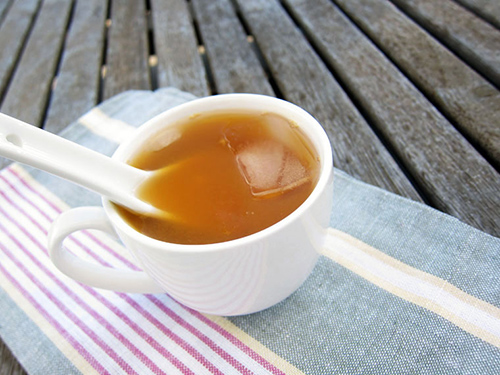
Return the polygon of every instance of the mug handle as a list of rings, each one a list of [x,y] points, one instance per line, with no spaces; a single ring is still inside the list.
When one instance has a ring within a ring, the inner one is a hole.
[[[116,233],[102,207],[81,207],[68,210],[59,215],[52,225],[48,235],[48,246],[50,258],[56,267],[62,272],[71,278],[79,282],[93,287],[128,293],[166,293],[159,285],[143,271],[124,270],[98,265],[79,258],[63,247],[63,242],[65,238],[74,232],[85,229],[96,229],[110,234],[117,238]]]

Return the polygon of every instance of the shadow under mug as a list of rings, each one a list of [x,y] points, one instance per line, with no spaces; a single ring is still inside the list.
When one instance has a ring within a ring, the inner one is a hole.
[[[321,125],[307,112],[293,104],[276,98],[251,94],[224,94],[194,100],[165,111],[139,127],[132,137],[120,145],[112,157],[125,162],[141,146],[142,142],[166,126],[170,126],[196,113],[226,110],[251,110],[259,112],[273,112],[297,123],[312,142],[320,158],[320,174],[316,186],[304,203],[288,216],[271,226],[251,235],[222,243],[195,245],[174,244],[153,239],[142,234],[131,227],[118,213],[109,200],[103,197],[103,207],[83,207],[71,209],[61,214],[53,224],[49,233],[49,251],[51,259],[58,269],[78,282],[94,287],[129,293],[167,293],[182,304],[204,313],[227,316],[253,313],[267,308],[281,301],[293,293],[308,277],[316,263],[325,238],[330,217],[332,201],[333,169],[332,152],[329,140]],[[92,263],[75,256],[63,246],[64,239],[72,233],[84,229],[97,229],[118,237],[132,254],[143,271],[110,268]]]

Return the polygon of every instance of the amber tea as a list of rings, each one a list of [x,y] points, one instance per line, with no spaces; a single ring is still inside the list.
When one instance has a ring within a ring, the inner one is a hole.
[[[119,207],[120,213],[133,228],[150,237],[167,242],[183,244],[204,244],[228,241],[257,232],[283,219],[303,203],[312,191],[318,179],[320,166],[319,159],[313,145],[298,125],[274,113],[232,112],[196,114],[176,125],[164,129],[151,138],[129,162],[133,166],[146,170],[160,170],[154,176],[141,186],[138,192],[140,198],[161,209],[168,211],[174,219],[166,220],[140,215]]]

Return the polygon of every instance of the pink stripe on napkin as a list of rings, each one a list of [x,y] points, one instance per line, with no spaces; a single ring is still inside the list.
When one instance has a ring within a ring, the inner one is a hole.
[[[0,262],[0,270],[26,299],[34,306],[37,311],[41,313],[48,322],[81,354],[88,361],[90,365],[102,374],[109,374],[99,362],[64,328],[63,328],[61,324],[48,313],[16,279],[16,278],[11,275],[8,270],[3,267]]]

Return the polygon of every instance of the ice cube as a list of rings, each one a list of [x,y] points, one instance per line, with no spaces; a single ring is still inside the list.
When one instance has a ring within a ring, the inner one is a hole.
[[[316,159],[311,151],[312,147],[305,140],[298,125],[279,115],[267,112],[255,116],[251,120],[234,123],[227,127],[224,131],[225,140],[235,156],[239,170],[249,186],[253,195],[257,197],[266,198],[288,191],[312,180],[317,163]]]
[[[311,177],[308,170],[293,153],[282,144],[276,141],[270,140],[265,140],[258,142],[249,144],[239,150],[236,151],[236,158],[240,171],[245,179],[250,188],[253,195],[260,198],[266,198],[283,193],[299,186],[309,181]]]

